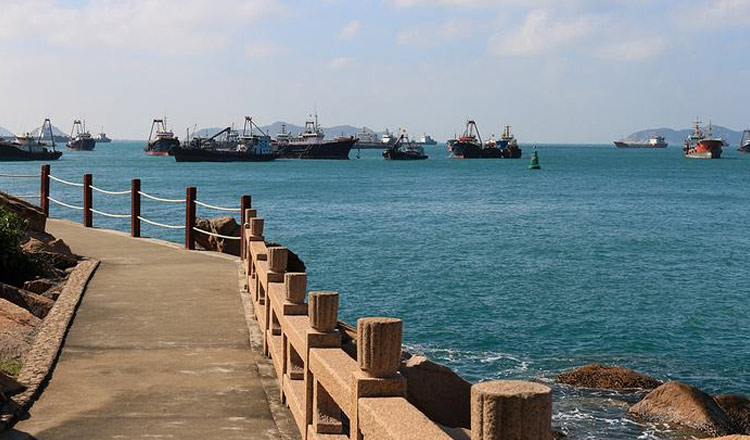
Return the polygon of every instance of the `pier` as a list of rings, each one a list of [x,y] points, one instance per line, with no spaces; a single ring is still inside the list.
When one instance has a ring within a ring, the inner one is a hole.
[[[328,440],[451,440],[550,440],[552,396],[548,386],[522,381],[495,381],[474,385],[471,390],[471,427],[443,427],[407,400],[408,381],[399,373],[404,322],[394,317],[371,317],[358,319],[356,330],[344,330],[338,322],[339,294],[332,291],[307,292],[307,273],[291,271],[286,247],[268,245],[264,235],[265,221],[251,205],[250,196],[242,196],[237,208],[217,206],[198,200],[196,188],[186,188],[185,199],[160,199],[184,208],[184,223],[159,224],[148,219],[140,209],[139,197],[157,197],[143,192],[136,178],[129,189],[117,191],[94,187],[92,175],[84,176],[81,183],[56,178],[45,164],[40,173],[40,208],[48,214],[50,202],[82,212],[82,224],[50,219],[48,230],[68,243],[75,252],[102,262],[89,284],[46,390],[30,410],[30,416],[0,439],[136,438],[236,439],[296,438]],[[195,227],[195,205],[238,214],[242,228],[240,237],[224,237]],[[241,241],[241,258],[195,250],[195,233]],[[184,246],[140,238],[139,221],[186,231]],[[115,214],[96,210],[92,195],[94,191],[113,196],[130,196],[131,214]],[[93,228],[92,214],[131,217],[131,234]],[[51,196],[49,180],[82,188],[84,206],[76,206]]]

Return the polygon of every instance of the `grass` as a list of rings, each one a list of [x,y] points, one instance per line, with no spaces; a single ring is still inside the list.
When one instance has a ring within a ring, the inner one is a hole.
[[[20,372],[22,365],[22,363],[18,361],[11,361],[7,362],[0,362],[0,372],[4,373],[13,377],[13,378],[17,378],[17,377]]]

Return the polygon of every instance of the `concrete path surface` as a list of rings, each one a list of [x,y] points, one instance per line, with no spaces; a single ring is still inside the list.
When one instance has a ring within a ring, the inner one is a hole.
[[[52,378],[42,396],[30,409],[30,418],[18,423],[12,431],[0,435],[1,440],[28,438],[51,439],[260,439],[279,438],[279,432],[271,414],[257,366],[262,354],[250,350],[247,327],[238,291],[237,265],[231,258],[208,253],[192,252],[142,239],[132,239],[122,234],[82,227],[66,221],[48,221],[48,231],[69,244],[74,252],[101,260],[101,264],[90,282],[68,334]]]

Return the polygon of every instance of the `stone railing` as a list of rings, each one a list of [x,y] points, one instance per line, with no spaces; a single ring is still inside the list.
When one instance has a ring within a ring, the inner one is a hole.
[[[350,440],[447,440],[459,438],[477,440],[548,440],[552,438],[551,423],[552,398],[550,389],[542,384],[519,381],[494,381],[474,385],[471,390],[471,432],[445,429],[432,421],[406,399],[407,381],[399,372],[403,325],[399,318],[363,318],[358,320],[356,335],[356,359],[342,349],[342,334],[337,328],[339,293],[319,291],[307,293],[307,273],[287,272],[288,250],[283,247],[268,247],[263,236],[264,222],[254,209],[245,209],[244,214],[242,254],[249,293],[252,299],[255,316],[262,332],[264,354],[272,359],[281,390],[281,400],[288,405],[303,439]]]

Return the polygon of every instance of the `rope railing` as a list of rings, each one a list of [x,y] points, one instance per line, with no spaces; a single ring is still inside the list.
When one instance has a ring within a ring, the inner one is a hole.
[[[22,199],[39,199],[40,197],[41,196],[31,195],[22,195],[18,196],[14,196],[15,198]]]
[[[113,214],[101,211],[91,208],[91,212],[107,217],[114,218],[131,218],[131,214]]]
[[[71,205],[61,201],[55,199],[49,196],[48,195],[47,199],[52,202],[61,206],[66,207],[70,209],[80,210],[84,210],[84,207],[80,206]]]
[[[53,180],[57,182],[71,186],[80,187],[85,186],[81,183],[77,183],[68,181],[54,176],[50,174],[48,177]]]
[[[234,212],[241,212],[241,208],[227,208],[209,204],[196,200],[194,204],[207,208],[221,211]]]
[[[0,173],[0,177],[13,178],[38,178],[41,176],[38,174],[34,174],[30,175],[26,174],[8,174]]]
[[[151,225],[165,228],[174,229],[183,229],[186,227],[183,225],[171,225],[160,223],[153,221],[141,216],[137,216],[138,219],[142,221]]]
[[[216,237],[224,239],[235,240],[241,240],[241,237],[237,236],[229,236],[211,232],[195,227],[193,227],[193,230],[213,237]]]
[[[91,189],[97,192],[102,193],[108,195],[128,195],[132,194],[130,189],[121,191],[111,191],[102,189],[91,185]]]
[[[187,200],[185,199],[169,199],[157,197],[138,190],[138,194],[149,199],[156,201],[168,203],[183,203]]]

